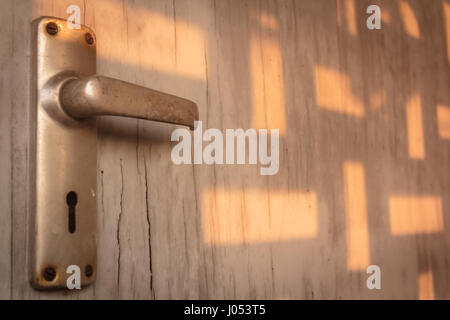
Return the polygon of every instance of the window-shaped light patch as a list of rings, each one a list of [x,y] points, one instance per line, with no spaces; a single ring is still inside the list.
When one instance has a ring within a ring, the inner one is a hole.
[[[279,129],[282,136],[286,131],[286,110],[284,80],[282,54],[280,46],[279,39],[271,35],[267,35],[254,33],[250,38],[249,55],[252,97],[252,127],[256,129]],[[268,27],[277,28],[278,25],[275,20],[263,15],[261,18],[261,23],[263,27]]]
[[[202,229],[205,243],[217,245],[237,245],[247,243],[263,243],[315,238],[318,234],[318,202],[316,193],[305,191],[272,191],[252,189],[248,190],[236,190],[208,189],[203,192],[202,199]]]
[[[442,207],[442,201],[441,197],[431,196],[418,196],[394,195],[389,198],[390,231],[392,235],[397,236],[433,233],[437,233],[444,230],[444,221]]]
[[[362,163],[349,161],[344,163],[343,172],[344,176],[345,192],[347,247],[347,269],[353,271],[359,271],[366,270],[370,263],[370,255],[369,238],[366,195],[365,169]]]
[[[434,292],[433,275],[431,271],[425,271],[420,273],[419,272],[418,281],[418,299],[421,300],[434,300]]]
[[[450,140],[450,108],[442,105],[438,105],[437,110],[437,118],[438,124],[439,136],[444,139]]]
[[[316,101],[319,107],[320,108],[339,113],[360,118],[364,117],[365,113],[364,106],[360,98],[353,93],[351,80],[349,76],[335,70],[321,66],[315,66],[314,70],[315,92]]]
[[[401,16],[404,28],[408,35],[414,38],[419,39],[421,38],[420,33],[419,24],[416,16],[409,2],[408,2],[404,0],[400,0],[399,3],[400,14]]]
[[[423,123],[422,110],[421,99],[418,94],[413,94],[410,98],[407,103],[406,110],[407,126],[408,134],[408,144],[409,156],[414,159],[422,160],[425,159],[425,153],[424,134]]]

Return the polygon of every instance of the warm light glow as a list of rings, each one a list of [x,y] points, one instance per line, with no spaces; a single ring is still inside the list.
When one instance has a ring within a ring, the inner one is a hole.
[[[351,84],[351,79],[346,75],[335,70],[320,66],[315,66],[314,72],[315,90],[316,100],[319,107],[332,111],[358,117],[363,117],[365,113],[363,104],[361,100],[353,95]]]
[[[437,117],[439,134],[441,138],[450,140],[450,108],[440,105],[438,105],[437,110]]]
[[[345,162],[343,167],[345,190],[346,219],[347,245],[347,270],[357,270],[361,271],[366,269],[370,264],[370,256],[369,237],[367,211],[365,177],[365,170],[363,164],[355,162]]]
[[[126,14],[132,18],[127,21],[126,27],[119,25],[115,22],[124,19],[122,5],[118,6],[115,1],[102,1],[102,9],[110,17],[95,26],[97,37],[103,39],[102,45],[97,48],[99,57],[104,60],[125,65],[128,71],[133,66],[141,70],[146,70],[157,75],[165,75],[160,80],[162,88],[165,82],[181,76],[192,80],[205,81],[205,39],[204,32],[201,27],[181,18],[174,20],[172,16],[167,16],[156,11],[139,9],[140,6],[126,5]],[[118,47],[117,40],[124,45]],[[121,70],[121,66],[114,69]],[[140,73],[136,73],[138,79]],[[175,82],[170,85],[176,86]]]
[[[283,68],[282,58],[280,46],[278,40],[270,37],[261,35],[262,39],[255,35],[250,38],[250,55],[249,59],[250,63],[252,94],[252,127],[256,129],[279,129],[282,136],[286,131],[284,87]]]
[[[399,3],[399,8],[404,27],[406,32],[412,37],[419,39],[420,37],[420,33],[419,24],[413,10],[411,6],[408,2],[404,0],[400,0]]]
[[[409,100],[407,104],[407,108],[406,112],[407,116],[408,143],[409,151],[410,158],[422,160],[425,159],[425,155],[424,134],[423,128],[422,109],[420,96],[418,94],[414,94]]]
[[[446,1],[442,1],[443,5],[444,21],[444,26],[446,35],[447,49],[448,62],[450,63],[450,4],[445,2]]]
[[[343,16],[342,9],[342,3],[340,1],[336,1],[336,13],[337,25],[340,27],[342,27],[342,14]]]
[[[390,196],[389,201],[390,225],[391,233],[396,236],[432,233],[440,232],[444,230],[444,221],[442,207],[442,200],[440,197],[428,196],[402,196]]]
[[[235,244],[252,243],[275,242],[299,239],[309,239],[317,237],[318,231],[317,195],[313,192],[294,192],[280,191],[254,190],[224,190],[208,189],[203,192],[202,199],[202,223],[205,242],[211,244]]]
[[[273,31],[278,30],[278,20],[274,16],[269,14],[265,12],[261,12],[259,19],[259,22],[261,26],[261,28],[268,30],[272,30]]]
[[[386,102],[386,94],[385,90],[382,90],[371,94],[370,99],[370,107],[372,111],[376,111],[380,109]]]
[[[381,15],[381,19],[384,24],[390,24],[392,19],[391,20],[391,16],[390,12],[383,8],[380,10],[382,11]]]
[[[419,275],[418,282],[419,300],[434,300],[434,292],[433,275],[431,271],[427,271],[425,272],[421,272]]]
[[[357,36],[357,22],[355,6],[355,0],[345,0],[345,9],[347,24],[348,29],[349,33],[353,36]]]

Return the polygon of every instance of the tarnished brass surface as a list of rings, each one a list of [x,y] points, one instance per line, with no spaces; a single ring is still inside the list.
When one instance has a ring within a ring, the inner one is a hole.
[[[31,252],[30,259],[31,273],[30,280],[33,287],[43,289],[65,288],[67,279],[71,275],[66,273],[67,267],[75,264],[81,268],[81,284],[85,286],[93,282],[96,276],[97,240],[96,236],[97,202],[96,196],[97,188],[97,131],[95,118],[83,121],[76,121],[64,113],[57,94],[66,81],[83,76],[93,75],[96,71],[96,56],[95,41],[91,46],[85,41],[86,33],[93,34],[92,30],[84,26],[79,29],[68,29],[65,20],[47,17],[33,21],[32,68],[32,98],[30,114],[30,152],[29,175],[30,179],[29,204],[31,228],[30,241]],[[75,233],[69,232],[69,210],[67,195],[71,192],[76,192],[77,202],[75,209]],[[46,26],[52,22],[58,27],[55,35],[55,25]]]
[[[61,96],[62,105],[68,113],[76,118],[86,118],[98,115],[108,115],[138,118],[188,126],[194,128],[194,121],[198,119],[198,113],[196,104],[188,100],[132,84],[119,80],[96,75],[76,80],[72,80],[65,85],[62,91]]]

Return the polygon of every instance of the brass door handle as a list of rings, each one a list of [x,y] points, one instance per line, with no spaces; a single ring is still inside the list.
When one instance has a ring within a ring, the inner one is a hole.
[[[67,288],[67,283],[71,278],[70,270],[81,270],[81,287],[94,283],[97,273],[97,178],[98,174],[97,153],[97,125],[96,116],[106,115],[130,117],[188,126],[192,129],[198,117],[197,104],[188,100],[118,80],[97,75],[96,62],[96,40],[93,30],[81,24],[80,29],[70,29],[65,20],[51,17],[42,17],[32,22],[32,58],[30,119],[29,150],[28,154],[30,185],[28,195],[30,223],[30,281],[33,287],[39,289]]]
[[[60,99],[63,109],[72,117],[80,119],[104,115],[119,116],[137,118],[187,126],[194,129],[194,121],[198,120],[198,111],[195,103],[185,99],[115,79],[96,75],[77,79],[68,81],[62,88],[60,94]]]

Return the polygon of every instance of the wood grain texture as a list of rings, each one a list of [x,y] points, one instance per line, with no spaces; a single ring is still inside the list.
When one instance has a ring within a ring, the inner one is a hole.
[[[3,154],[0,158],[0,252],[0,299],[5,299],[10,297],[11,291],[11,263],[12,259],[11,248],[11,241],[12,237],[11,228],[12,223],[11,192],[11,113],[12,92],[11,84],[6,75],[11,75],[12,66],[11,62],[13,55],[13,42],[11,37],[0,37],[0,71],[1,73],[0,80],[0,154]],[[2,34],[12,32],[11,15],[2,19],[3,23],[0,24],[0,30]],[[3,1],[0,5],[0,10],[3,12],[11,11],[12,3]]]
[[[269,298],[286,299],[399,298],[414,299],[424,297],[450,299],[450,226],[450,141],[439,134],[438,106],[450,109],[450,81],[448,53],[448,24],[443,11],[450,3],[446,0],[377,1],[382,9],[382,30],[369,31],[366,27],[366,9],[372,2],[367,0],[218,1],[208,0],[112,0],[45,0],[9,1],[0,2],[1,31],[0,54],[0,208],[0,298],[115,299],[196,299]],[[257,166],[172,165],[170,158],[172,126],[127,119],[102,118],[99,122],[98,176],[99,214],[98,276],[96,284],[80,292],[36,292],[28,285],[27,236],[27,121],[30,66],[29,58],[30,22],[41,15],[67,17],[66,9],[71,3],[81,6],[83,23],[96,30],[99,74],[185,97],[198,103],[204,128],[280,128],[280,172],[275,176],[261,177]],[[365,265],[376,264],[382,269],[382,291],[367,290]]]

